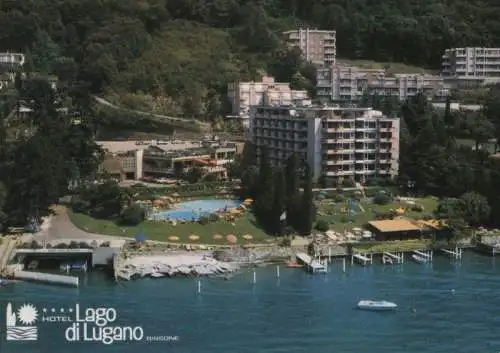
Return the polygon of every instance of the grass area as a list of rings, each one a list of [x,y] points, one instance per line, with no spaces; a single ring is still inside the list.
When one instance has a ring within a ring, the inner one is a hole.
[[[385,69],[388,74],[418,73],[426,73],[431,74],[435,73],[434,71],[419,67],[408,65],[401,63],[379,62],[372,61],[366,60],[347,60],[339,59],[338,62],[344,62],[349,65],[358,67],[366,69]]]
[[[253,236],[253,243],[263,243],[273,239],[265,234],[261,229],[256,226],[254,216],[249,213],[242,217],[235,220],[233,224],[226,221],[219,221],[203,225],[196,223],[179,224],[175,226],[165,223],[146,221],[134,227],[122,227],[113,221],[95,219],[87,215],[79,213],[75,213],[68,209],[68,215],[71,221],[80,229],[93,233],[121,236],[133,237],[142,232],[144,232],[149,240],[168,241],[168,237],[173,235],[179,237],[181,243],[220,244],[227,244],[225,237],[228,234],[235,234],[240,244],[246,242],[241,237],[247,233]],[[197,241],[193,241],[188,238],[193,233],[201,238]],[[213,239],[213,234],[221,234],[225,239],[217,240]]]
[[[384,205],[367,204],[361,201],[361,205],[366,212],[358,212],[355,214],[349,216],[341,213],[341,209],[347,207],[347,203],[334,203],[333,200],[323,200],[318,209],[318,219],[324,220],[330,223],[330,229],[338,231],[343,231],[346,229],[351,229],[357,227],[363,227],[366,223],[375,219],[374,212],[380,213],[384,213],[401,208],[408,208],[407,204],[399,202],[395,202]],[[424,212],[418,212],[409,210],[403,214],[403,216],[416,219],[421,218],[427,214],[432,214],[436,207],[437,207],[438,199],[434,197],[428,197],[424,198],[416,198],[415,203],[424,206]]]
[[[371,253],[394,252],[405,252],[409,251],[422,249],[426,249],[430,248],[432,244],[429,239],[416,239],[414,240],[388,241],[375,243],[371,243],[357,244],[352,247],[353,252],[364,252]]]

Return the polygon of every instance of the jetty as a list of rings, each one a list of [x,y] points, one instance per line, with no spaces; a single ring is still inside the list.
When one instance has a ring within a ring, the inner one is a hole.
[[[296,253],[296,255],[297,261],[305,265],[308,271],[312,273],[326,273],[327,271],[327,266],[326,266],[320,262],[321,261],[316,260],[307,254],[302,252]]]
[[[431,262],[433,257],[433,251],[424,251],[414,250],[413,252],[414,254],[426,259],[429,262]]]
[[[462,258],[463,250],[463,249],[457,247],[455,250],[444,249],[444,248],[440,250],[445,254],[448,255],[452,258],[457,259],[457,260]]]
[[[14,272],[13,277],[16,279],[28,281],[34,281],[47,283],[52,284],[66,285],[75,287],[79,287],[79,278],[75,276],[70,276],[51,274],[18,270]]]
[[[363,255],[358,253],[351,255],[351,265],[355,264],[353,263],[355,262],[363,266],[365,266],[369,264],[372,264],[373,260],[373,254],[369,254],[371,255],[368,258],[367,254]]]
[[[388,257],[395,261],[399,264],[405,263],[404,262],[404,253],[396,253],[396,254],[388,252],[383,252],[383,255]]]

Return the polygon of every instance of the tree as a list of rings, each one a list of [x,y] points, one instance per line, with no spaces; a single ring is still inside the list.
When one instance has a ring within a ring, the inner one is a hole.
[[[463,219],[470,225],[474,227],[481,226],[489,219],[491,210],[486,197],[475,192],[467,192],[460,197],[459,202],[459,206]]]
[[[263,147],[260,154],[260,161],[256,199],[254,205],[254,209],[256,217],[263,226],[268,229],[273,227],[273,218],[274,194],[275,196],[274,187],[273,172],[269,158],[269,152],[267,148]]]
[[[282,169],[280,168],[275,171],[274,180],[275,181],[274,188],[274,202],[272,211],[273,215],[273,228],[275,234],[282,235],[283,231],[284,222],[281,220],[281,216],[285,210],[286,200],[286,188],[285,177]]]
[[[305,181],[304,189],[302,195],[302,199],[300,215],[301,216],[300,227],[300,232],[305,235],[309,235],[312,230],[315,217],[315,210],[313,202],[312,181],[312,174],[308,166],[305,171]]]

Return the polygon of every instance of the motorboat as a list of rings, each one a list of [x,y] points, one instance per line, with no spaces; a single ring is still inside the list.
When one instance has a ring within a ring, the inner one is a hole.
[[[382,259],[382,263],[385,265],[393,265],[393,259],[391,257],[384,255],[383,255]]]
[[[165,274],[158,272],[154,272],[150,274],[150,277],[153,278],[160,278],[165,277]]]
[[[378,301],[366,300],[362,300],[357,303],[357,308],[362,310],[379,311],[389,311],[394,310],[398,307],[395,303],[387,301]]]
[[[420,263],[424,264],[422,263],[427,263],[428,261],[428,259],[424,257],[420,256],[416,254],[412,254],[411,259],[415,262]]]
[[[33,270],[37,269],[37,268],[39,264],[40,263],[36,260],[34,260],[29,263],[27,268],[29,269],[27,270]]]
[[[87,263],[85,262],[81,263],[62,263],[60,266],[60,270],[62,271],[77,270],[81,270],[86,271],[87,269]]]

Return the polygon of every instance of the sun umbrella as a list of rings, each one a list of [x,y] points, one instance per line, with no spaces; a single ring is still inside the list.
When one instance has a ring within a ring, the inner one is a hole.
[[[248,198],[244,200],[244,203],[248,203],[246,204],[251,203],[253,202],[253,199],[249,198]]]
[[[219,240],[223,238],[223,236],[219,234],[214,234],[213,237],[214,240]]]
[[[228,234],[226,237],[227,242],[231,244],[235,244],[237,241],[237,237],[233,234]]]
[[[181,196],[177,193],[173,193],[172,196],[174,197],[178,197]]]
[[[243,239],[248,240],[252,240],[253,238],[253,236],[249,234],[247,234],[243,236]]]
[[[200,239],[200,237],[196,235],[192,234],[188,237],[188,238],[193,241],[196,241]]]
[[[179,239],[179,237],[175,236],[169,236],[168,239],[170,241],[178,241]]]

